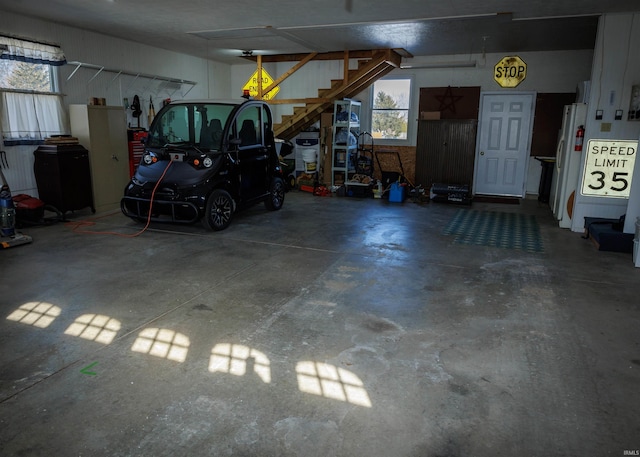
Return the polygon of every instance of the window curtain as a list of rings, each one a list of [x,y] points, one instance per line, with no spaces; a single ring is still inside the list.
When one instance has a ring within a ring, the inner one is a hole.
[[[2,92],[2,122],[3,140],[5,146],[36,144],[40,144],[43,140],[52,135],[65,134],[67,124],[66,113],[64,109],[61,96],[47,94]]]
[[[38,64],[45,64],[55,66],[60,66],[66,64],[66,58],[61,48],[57,46],[9,37],[0,35],[0,58]]]
[[[46,138],[52,135],[65,134],[68,125],[61,95],[32,92],[1,92],[0,105],[0,112],[3,142],[5,146],[32,144],[39,144]],[[65,55],[60,47],[39,42],[0,35],[0,59],[5,59],[34,64],[41,64],[53,66],[60,66],[66,63]]]

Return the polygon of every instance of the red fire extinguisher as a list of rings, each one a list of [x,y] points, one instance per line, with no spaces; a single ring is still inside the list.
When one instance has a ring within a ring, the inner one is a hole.
[[[585,132],[584,126],[580,125],[577,130],[576,135],[574,151],[582,151],[583,147],[584,134]]]

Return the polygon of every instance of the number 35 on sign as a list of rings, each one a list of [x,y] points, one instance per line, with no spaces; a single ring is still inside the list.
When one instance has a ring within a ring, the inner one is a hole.
[[[638,146],[638,140],[589,140],[581,191],[582,195],[593,196],[625,198],[629,197],[632,178]]]

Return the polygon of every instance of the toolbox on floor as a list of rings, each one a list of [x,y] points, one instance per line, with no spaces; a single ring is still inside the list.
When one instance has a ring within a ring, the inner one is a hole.
[[[25,194],[19,194],[14,196],[13,195],[13,200],[16,212],[16,218],[18,222],[36,222],[41,221],[44,217],[44,207],[45,205],[43,201]]]
[[[431,190],[431,199],[436,202],[459,204],[471,204],[472,200],[470,194],[470,186],[466,184],[457,184],[433,183]]]
[[[584,238],[591,239],[599,251],[607,251],[629,253],[633,252],[634,233],[623,233],[622,228],[616,226],[620,219],[612,219],[589,217],[585,217],[585,233]]]

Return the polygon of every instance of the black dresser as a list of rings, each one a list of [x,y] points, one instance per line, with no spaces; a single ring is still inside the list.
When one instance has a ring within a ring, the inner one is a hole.
[[[95,208],[93,198],[91,176],[88,152],[84,147],[78,144],[68,145],[45,145],[38,146],[34,153],[35,157],[34,170],[40,200],[64,213],[89,207],[95,214]]]

